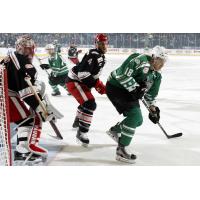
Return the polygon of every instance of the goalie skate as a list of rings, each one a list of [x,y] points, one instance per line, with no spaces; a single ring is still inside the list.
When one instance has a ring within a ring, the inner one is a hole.
[[[14,154],[14,165],[17,166],[27,165],[28,166],[42,165],[46,162],[47,158],[48,157],[44,157],[40,155],[35,154],[30,152],[26,153],[22,153],[15,151]]]

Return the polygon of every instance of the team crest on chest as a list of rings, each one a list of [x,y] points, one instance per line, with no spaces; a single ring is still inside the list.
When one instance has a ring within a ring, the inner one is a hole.
[[[134,59],[134,60],[137,65],[141,64],[140,63],[140,60],[137,58]]]

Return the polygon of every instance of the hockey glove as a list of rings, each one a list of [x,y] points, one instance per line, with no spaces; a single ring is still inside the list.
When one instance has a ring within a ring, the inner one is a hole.
[[[46,69],[50,69],[50,66],[47,64],[41,64],[40,66],[43,70]]]
[[[150,112],[149,115],[149,119],[155,124],[159,122],[160,118],[160,109],[157,107],[153,107],[156,109],[155,110]]]
[[[35,111],[37,112],[35,113],[38,113],[41,118],[43,122],[54,120],[55,120],[55,116],[54,116],[53,112],[49,112],[46,107],[46,103],[43,99],[42,103],[46,109],[46,110],[45,112],[39,104]]]
[[[132,96],[134,100],[138,99],[142,99],[142,98],[144,95],[146,91],[147,86],[145,82],[143,82],[138,86],[137,86],[135,90],[132,92],[131,91],[132,95]]]
[[[97,92],[101,94],[101,95],[106,94],[106,88],[102,81],[101,81],[98,79],[95,85],[95,88]]]

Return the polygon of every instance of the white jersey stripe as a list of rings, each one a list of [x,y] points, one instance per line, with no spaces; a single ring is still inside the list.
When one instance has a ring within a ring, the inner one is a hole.
[[[132,135],[130,135],[124,132],[121,132],[121,134],[131,138],[134,136]]]
[[[123,124],[122,126],[126,129],[130,130],[131,131],[135,131],[135,128],[129,127]]]
[[[23,119],[27,117],[27,116],[22,106],[21,106],[16,98],[17,97],[10,97],[12,101],[16,107],[20,114]]]
[[[80,94],[84,100],[85,101],[89,100],[88,99],[81,87],[81,86],[76,82],[74,83],[76,87],[80,93]]]

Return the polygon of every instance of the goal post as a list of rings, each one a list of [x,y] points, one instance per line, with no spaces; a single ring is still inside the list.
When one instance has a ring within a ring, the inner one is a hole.
[[[8,95],[7,71],[6,70],[6,69],[3,65],[0,65],[0,166],[12,166],[11,147],[10,127],[9,104]]]

